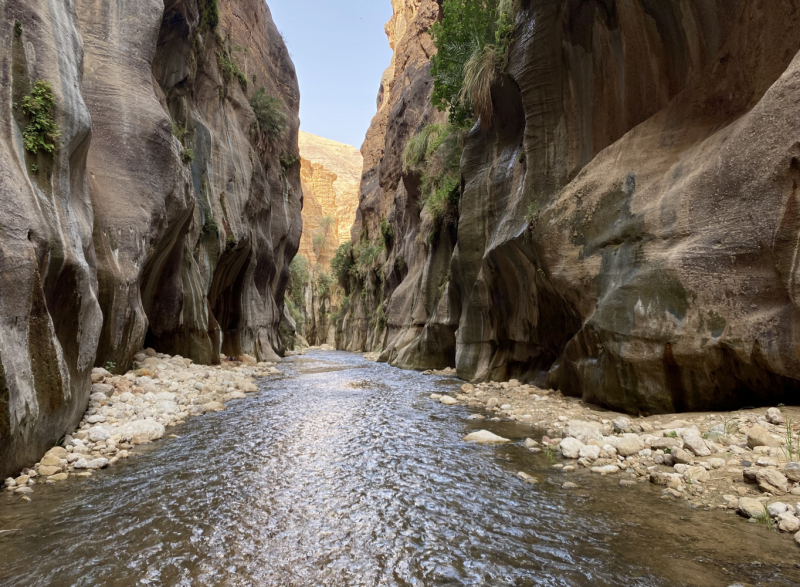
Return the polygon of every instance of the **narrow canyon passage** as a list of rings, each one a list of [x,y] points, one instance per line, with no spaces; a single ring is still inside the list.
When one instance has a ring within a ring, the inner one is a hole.
[[[516,442],[500,448],[467,444],[461,438],[475,427],[464,408],[448,408],[427,398],[431,393],[450,390],[457,382],[366,361],[359,355],[337,352],[317,352],[283,362],[285,376],[260,380],[260,394],[230,405],[227,411],[192,419],[172,430],[178,437],[138,448],[150,454],[126,461],[93,478],[37,487],[36,507],[19,508],[8,494],[0,495],[0,528],[19,531],[0,534],[0,585],[85,587],[175,586],[346,587],[377,586],[554,586],[587,587],[759,585],[781,587],[800,584],[795,545],[758,524],[742,524],[735,516],[689,509],[675,517],[674,506],[654,498],[651,484],[625,490],[590,474],[580,478],[581,490],[563,492],[564,474],[550,468],[547,459],[524,450],[520,442],[532,429],[512,422],[480,424]],[[542,483],[532,487],[515,476],[521,470],[537,476]]]

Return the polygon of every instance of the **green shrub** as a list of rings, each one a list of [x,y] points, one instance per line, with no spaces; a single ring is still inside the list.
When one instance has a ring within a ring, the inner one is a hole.
[[[440,224],[445,221],[453,221],[457,216],[457,209],[460,192],[460,163],[464,129],[449,125],[428,125],[408,141],[404,150],[404,165],[407,169],[412,167],[422,172],[419,204],[421,209],[427,208],[436,223]]]
[[[391,249],[393,242],[394,236],[393,229],[391,223],[384,216],[381,220],[380,225],[381,233],[383,238],[384,244],[387,249]]]
[[[329,295],[334,284],[334,278],[329,274],[324,272],[320,272],[317,276],[316,281],[316,287],[319,297],[323,298]]]
[[[512,36],[515,16],[518,9],[516,0],[446,0],[442,3],[443,19],[430,27],[430,33],[438,52],[431,60],[431,74],[434,80],[432,104],[442,111],[449,110],[450,121],[458,126],[471,125],[474,115],[481,115],[465,98],[480,97],[479,104],[485,114],[486,100],[486,87],[490,88],[497,71],[505,67],[508,47]],[[472,61],[470,86],[465,93],[465,78],[468,72],[467,65]],[[494,64],[494,72],[488,73],[487,66]],[[483,92],[473,96],[473,90]],[[491,97],[489,93],[488,101],[491,109]]]
[[[355,264],[351,269],[351,274],[364,278],[375,268],[377,260],[385,249],[383,242],[373,242],[365,240],[359,243],[354,249],[353,256],[355,260]]]
[[[23,30],[22,25],[19,21],[15,21],[14,28],[14,33],[16,37],[21,37]]]
[[[186,128],[174,122],[172,124],[172,133],[181,143],[188,132]]]
[[[219,9],[217,0],[198,0],[198,6],[200,14],[200,21],[199,28],[200,32],[214,31],[217,27],[219,23]]]
[[[30,95],[23,97],[22,107],[23,113],[29,117],[30,121],[23,134],[25,148],[32,153],[36,154],[41,150],[52,155],[57,148],[56,141],[60,135],[60,131],[54,121],[55,99],[51,83],[37,79]]]
[[[539,215],[539,205],[535,202],[531,202],[528,206],[525,217],[526,224],[532,224],[538,219]]]
[[[283,103],[279,98],[267,95],[264,87],[261,87],[253,96],[250,101],[250,104],[256,117],[258,129],[266,134],[270,140],[274,141],[280,138],[284,133],[288,126],[288,117],[284,110]]]
[[[194,154],[192,148],[184,148],[181,154],[181,158],[184,164],[189,164],[193,162],[194,158]]]
[[[245,75],[226,49],[222,49],[217,52],[217,58],[219,67],[225,83],[226,85],[235,79],[238,81],[243,91],[246,91],[248,87],[248,81]]]
[[[330,263],[332,273],[334,277],[343,287],[351,274],[354,263],[353,252],[353,248],[351,242],[345,242],[338,247]]]
[[[491,44],[475,50],[465,65],[464,70],[464,80],[459,99],[464,106],[471,108],[475,115],[487,126],[491,125],[493,110],[491,88],[497,76],[498,68],[498,56],[496,47]]]
[[[308,283],[310,278],[309,273],[309,261],[303,256],[298,254],[291,262],[289,268],[290,277],[287,286],[287,293],[298,308],[304,307],[303,289],[306,283]]]

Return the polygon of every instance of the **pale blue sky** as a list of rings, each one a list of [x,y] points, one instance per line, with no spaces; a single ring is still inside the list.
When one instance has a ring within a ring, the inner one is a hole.
[[[283,34],[296,68],[301,92],[301,130],[360,148],[371,120],[376,111],[376,100],[383,71],[390,65],[391,53],[383,27],[392,15],[391,0],[267,0],[277,27]]]

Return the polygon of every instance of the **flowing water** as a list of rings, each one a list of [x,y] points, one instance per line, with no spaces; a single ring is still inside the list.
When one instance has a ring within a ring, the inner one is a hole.
[[[567,474],[551,469],[546,459],[516,444],[497,447],[470,445],[460,440],[470,430],[484,426],[507,437],[522,439],[532,430],[512,423],[474,423],[465,408],[444,406],[427,398],[433,392],[452,389],[457,382],[366,362],[357,354],[319,352],[283,362],[285,376],[261,381],[261,393],[230,405],[228,411],[197,418],[170,430],[181,437],[139,448],[140,455],[87,479],[36,487],[32,503],[24,504],[9,494],[0,495],[0,529],[19,529],[0,534],[0,585],[11,587],[251,586],[256,587],[466,586],[557,586],[572,587],[800,585],[799,554],[791,539],[721,512],[706,512],[658,499],[658,489],[646,485],[621,491],[613,480],[572,474],[584,490],[561,490]],[[542,482],[533,487],[515,476],[520,470],[536,475]]]

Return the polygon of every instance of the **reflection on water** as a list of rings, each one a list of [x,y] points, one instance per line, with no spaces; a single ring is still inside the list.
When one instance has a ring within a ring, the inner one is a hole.
[[[17,533],[0,535],[0,586],[218,586],[232,587],[515,586],[613,587],[690,585],[714,587],[737,584],[786,587],[800,584],[797,550],[790,540],[720,512],[698,512],[659,500],[650,486],[621,491],[610,481],[586,476],[576,477],[587,490],[561,491],[565,474],[549,469],[546,460],[516,445],[486,447],[464,444],[460,437],[481,424],[465,421],[466,409],[444,407],[426,397],[456,383],[366,362],[358,355],[341,353],[317,353],[285,362],[286,377],[262,381],[259,395],[230,405],[228,411],[193,419],[174,431],[181,437],[149,446],[145,458],[131,459],[88,480],[37,487],[31,504],[20,505],[9,495],[0,496],[0,529],[19,528]],[[504,436],[523,439],[527,429],[508,423],[487,424]],[[531,487],[515,477],[520,469],[537,476],[543,483]]]

